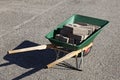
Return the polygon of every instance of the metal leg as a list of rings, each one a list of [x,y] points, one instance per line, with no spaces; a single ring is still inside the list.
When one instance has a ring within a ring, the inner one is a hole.
[[[79,69],[81,64],[82,66],[81,67],[83,68],[83,56],[84,52],[82,50],[80,60],[79,67]]]
[[[82,50],[81,54],[82,66],[83,69],[83,56],[84,52]]]
[[[78,58],[79,57],[75,56],[76,62],[76,68],[78,69],[79,68],[78,63]]]
[[[59,57],[60,51],[56,50],[55,49],[56,55],[56,61]]]

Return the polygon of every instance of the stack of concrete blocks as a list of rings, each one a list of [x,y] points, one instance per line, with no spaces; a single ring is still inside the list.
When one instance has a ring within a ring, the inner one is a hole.
[[[69,38],[64,36],[60,34],[56,34],[55,39],[60,40],[60,41],[69,43]]]
[[[58,34],[54,37],[57,39],[63,42],[65,42],[69,43],[73,45],[78,45],[79,44],[84,40],[96,30],[96,27],[92,25],[89,25],[85,24],[87,25],[83,24],[85,25],[77,24],[67,24],[61,29],[60,34]]]

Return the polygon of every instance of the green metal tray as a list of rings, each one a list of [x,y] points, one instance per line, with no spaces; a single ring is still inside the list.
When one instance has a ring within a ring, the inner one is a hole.
[[[109,21],[95,18],[85,16],[76,14],[73,15],[69,18],[57,26],[57,28],[48,33],[45,37],[53,44],[59,46],[63,46],[61,47],[67,48],[73,50],[77,50],[83,48],[88,45],[92,42],[93,42],[93,41],[98,34],[99,34],[103,27],[109,23]],[[76,22],[88,23],[89,24],[96,25],[100,27],[100,29],[99,29],[95,32],[92,34],[79,45],[74,46],[64,42],[62,42],[54,38],[55,34],[57,34],[60,30],[61,29],[63,28],[63,25],[73,23],[78,23]]]

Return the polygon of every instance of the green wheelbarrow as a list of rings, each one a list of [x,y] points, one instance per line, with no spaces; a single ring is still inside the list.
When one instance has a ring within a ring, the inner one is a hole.
[[[52,44],[48,44],[32,47],[26,48],[15,50],[11,50],[7,52],[10,54],[18,53],[22,52],[36,50],[40,50],[50,48],[56,50],[59,54],[59,52],[63,52],[67,54],[66,55],[58,59],[57,59],[51,63],[46,66],[49,68],[50,68],[62,62],[75,56],[76,62],[76,69],[79,69],[80,65],[79,67],[80,64],[78,64],[78,59],[77,59],[80,54],[82,64],[83,62],[83,56],[87,55],[90,51],[93,45],[93,41],[98,34],[100,33],[104,26],[105,27],[109,22],[110,21],[94,18],[85,16],[76,14],[75,14],[73,15],[69,18],[64,21],[55,28],[57,29],[55,29],[50,32],[45,36],[51,43]],[[75,46],[68,43],[63,42],[58,40],[54,38],[55,36],[58,32],[58,31],[64,27],[64,25],[69,24],[79,23],[77,22],[85,23],[93,25],[99,26],[100,28],[94,32],[89,36],[88,35],[87,39],[83,40],[80,44]]]

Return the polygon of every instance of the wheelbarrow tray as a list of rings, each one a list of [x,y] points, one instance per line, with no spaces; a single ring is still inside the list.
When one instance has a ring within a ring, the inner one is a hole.
[[[57,26],[57,28],[48,33],[45,37],[53,44],[57,46],[59,46],[69,49],[74,50],[78,50],[83,48],[88,45],[92,42],[93,42],[93,41],[98,34],[100,33],[104,26],[105,27],[109,22],[109,21],[96,18],[94,18],[86,16],[75,14],[71,16],[71,17],[64,21],[60,24]],[[62,29],[65,24],[69,24],[78,23],[76,22],[87,23],[93,25],[99,26],[100,28],[92,34],[86,39],[80,43],[80,44],[75,46],[68,43],[63,42],[58,40],[54,38],[56,34],[61,30],[59,29]]]

